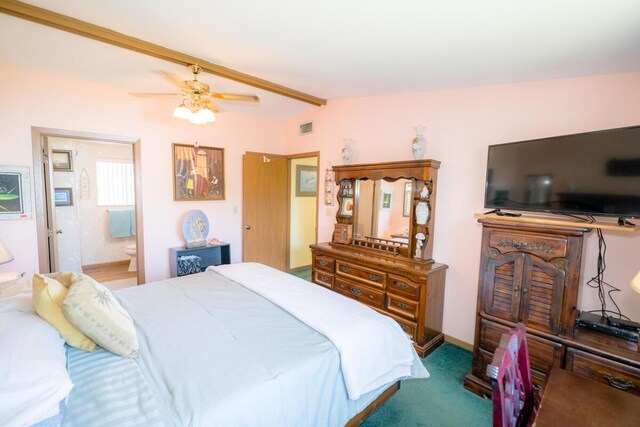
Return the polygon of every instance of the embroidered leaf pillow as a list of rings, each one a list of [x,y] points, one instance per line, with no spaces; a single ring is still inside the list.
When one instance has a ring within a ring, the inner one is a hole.
[[[133,358],[137,356],[139,346],[133,321],[129,315],[116,299],[109,289],[86,276],[81,280],[73,283],[62,305],[63,314],[68,321],[103,348],[119,356]]]

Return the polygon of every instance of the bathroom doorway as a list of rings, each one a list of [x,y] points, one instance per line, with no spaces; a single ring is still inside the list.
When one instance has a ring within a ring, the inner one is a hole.
[[[76,132],[34,128],[34,172],[40,272],[63,271],[76,271],[85,273],[113,289],[144,283],[144,268],[141,230],[142,218],[140,212],[139,140]]]

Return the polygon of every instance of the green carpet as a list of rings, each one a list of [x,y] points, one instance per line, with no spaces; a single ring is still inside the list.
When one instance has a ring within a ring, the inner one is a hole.
[[[396,426],[400,427],[475,426],[492,426],[492,404],[491,400],[481,398],[463,388],[463,377],[470,368],[472,356],[470,352],[445,342],[422,362],[432,375],[427,379],[403,381],[400,389],[359,426],[364,427],[387,427]]]
[[[303,270],[293,271],[289,273],[305,280],[310,281],[311,281],[311,275],[312,271],[311,268],[301,269]]]

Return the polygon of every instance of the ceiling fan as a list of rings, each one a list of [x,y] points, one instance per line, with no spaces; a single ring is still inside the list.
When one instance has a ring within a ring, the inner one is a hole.
[[[193,80],[178,81],[170,76],[172,81],[177,84],[180,89],[181,93],[131,93],[131,95],[139,97],[178,96],[183,98],[182,102],[173,112],[174,117],[187,120],[191,123],[196,124],[205,124],[215,121],[215,115],[219,110],[214,103],[212,99],[218,99],[228,101],[239,101],[258,102],[260,97],[253,95],[249,95],[222,93],[212,92],[208,84],[198,81],[198,76],[202,70],[198,64],[188,65],[189,70],[193,73]]]

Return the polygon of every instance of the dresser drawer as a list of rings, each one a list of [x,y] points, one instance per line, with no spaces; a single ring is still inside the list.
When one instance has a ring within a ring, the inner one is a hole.
[[[314,282],[330,289],[333,287],[334,279],[334,275],[332,274],[327,273],[323,271],[314,270]]]
[[[598,356],[572,348],[567,349],[566,365],[566,369],[582,376],[627,392],[640,396],[640,369],[626,365]]]
[[[316,269],[325,271],[331,273],[334,271],[335,259],[326,256],[320,255],[316,255],[315,259],[315,263],[314,265]]]
[[[334,290],[342,294],[358,300],[368,305],[384,308],[385,297],[385,293],[381,291],[373,289],[363,285],[353,283],[342,279],[336,276],[335,281]]]
[[[544,372],[548,372],[552,366],[561,367],[562,361],[562,345],[558,343],[535,336],[527,333],[527,345],[531,368]],[[482,319],[480,329],[480,347],[489,352],[494,353],[496,348],[499,346],[502,334],[510,328]]]
[[[386,307],[388,311],[395,313],[408,318],[415,321],[418,317],[419,309],[419,303],[415,301],[408,299],[395,296],[389,293],[387,296],[387,303]]]
[[[371,269],[339,260],[336,260],[336,274],[355,279],[371,286],[377,287],[384,290],[386,286],[386,273],[376,270]]]
[[[388,274],[388,280],[387,291],[400,295],[412,298],[419,301],[420,291],[420,284],[414,282],[407,279],[403,277],[394,275],[392,274]]]
[[[417,324],[395,315],[387,311],[373,307],[373,308],[380,313],[389,317],[393,319],[398,323],[401,328],[409,337],[412,341],[417,342]]]

